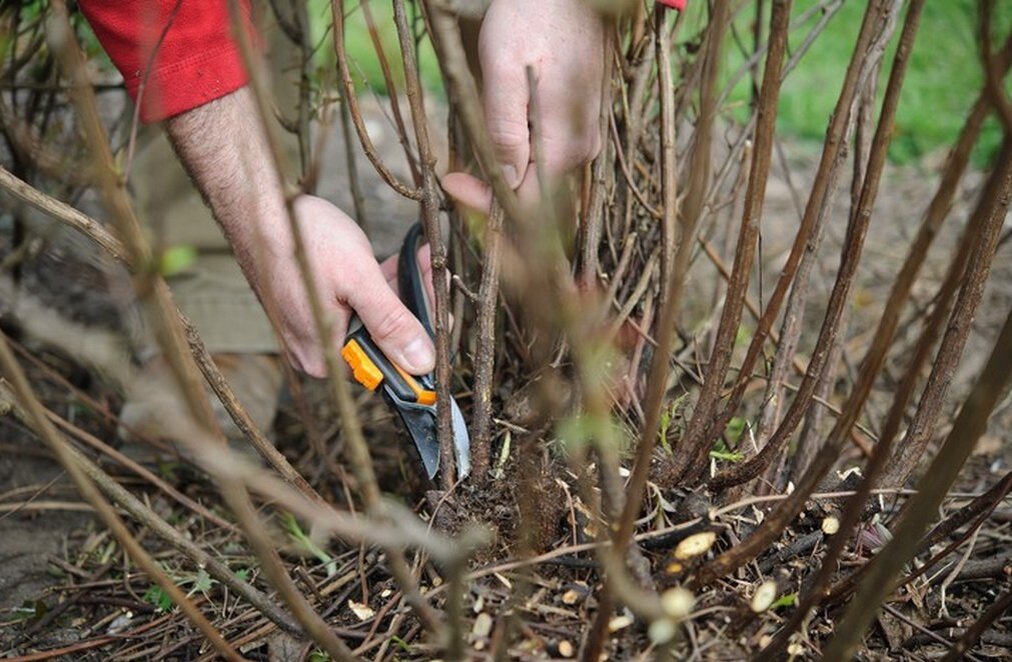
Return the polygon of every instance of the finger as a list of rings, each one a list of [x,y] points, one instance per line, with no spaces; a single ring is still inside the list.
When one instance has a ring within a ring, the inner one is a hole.
[[[407,308],[388,284],[378,265],[358,282],[348,302],[357,313],[373,339],[390,358],[412,374],[424,374],[432,371],[435,360],[435,351],[428,334],[417,319]]]
[[[386,281],[396,290],[396,283],[398,268],[399,254],[393,254],[380,263],[380,268]]]
[[[487,214],[490,213],[492,194],[491,188],[485,183],[469,174],[459,172],[446,174],[441,181],[444,190],[459,204],[469,209]]]
[[[501,48],[482,53],[482,72],[484,81],[482,98],[485,117],[490,137],[499,163],[509,186],[515,188],[521,181],[530,159],[530,139],[528,127],[528,113],[529,93],[525,70]]]
[[[429,244],[425,244],[417,250],[417,263],[421,271],[422,280],[430,295],[432,295],[432,277],[431,252]],[[399,274],[399,254],[395,254],[387,258],[380,264],[380,268],[388,285],[395,291],[399,290],[398,280]]]

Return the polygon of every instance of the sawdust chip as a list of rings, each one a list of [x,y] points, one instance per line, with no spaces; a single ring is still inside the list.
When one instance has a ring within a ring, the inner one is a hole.
[[[750,606],[753,612],[757,613],[761,613],[767,610],[776,598],[777,592],[777,586],[775,581],[767,580],[762,583],[755,591],[750,602]]]
[[[567,640],[561,640],[558,644],[557,649],[560,656],[564,658],[572,658],[575,654],[575,649],[572,643]]]
[[[574,605],[578,602],[580,598],[580,594],[575,590],[569,589],[560,597],[563,603],[570,606]]]
[[[683,618],[689,614],[694,606],[695,598],[691,591],[681,587],[675,587],[664,592],[660,597],[662,610],[667,616],[677,619]]]
[[[658,645],[663,645],[670,641],[674,636],[676,632],[676,627],[675,622],[667,618],[661,618],[652,622],[648,629],[648,636],[653,644]]]
[[[631,625],[634,621],[632,617],[627,615],[619,615],[621,616],[616,616],[611,619],[608,624],[608,629],[610,633],[613,633],[623,629]]]
[[[349,599],[348,604],[349,608],[360,621],[365,621],[374,617],[375,615],[375,611],[367,605]]]
[[[821,529],[825,535],[833,535],[839,531],[840,525],[839,519],[834,516],[826,516],[821,523]]]
[[[483,639],[488,637],[492,631],[493,621],[491,616],[486,612],[481,612],[475,619],[472,629],[472,636],[476,639]]]
[[[686,560],[706,553],[712,546],[716,539],[716,533],[712,531],[705,531],[688,536],[679,542],[674,551],[674,557],[679,560]]]

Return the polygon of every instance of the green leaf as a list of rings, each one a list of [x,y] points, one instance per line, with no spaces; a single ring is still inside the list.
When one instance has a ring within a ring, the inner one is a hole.
[[[797,603],[798,593],[790,593],[782,596],[775,601],[770,605],[769,609],[775,609],[781,607],[788,607],[793,606]]]
[[[606,415],[595,416],[587,414],[578,414],[564,419],[557,424],[556,433],[558,441],[562,443],[563,448],[578,447],[589,443],[593,440],[622,440],[622,430],[610,416]]]
[[[142,597],[143,601],[153,605],[158,612],[166,612],[172,608],[172,601],[168,594],[164,589],[157,585],[152,585],[145,593]]]
[[[743,417],[733,417],[729,422],[726,431],[727,437],[732,447],[736,447],[741,436],[746,427],[747,423]]]
[[[193,265],[197,257],[197,251],[193,246],[185,245],[168,247],[161,255],[159,263],[159,270],[162,275],[167,277],[175,275]]]
[[[281,519],[284,526],[295,543],[305,551],[319,560],[325,566],[329,577],[336,574],[336,561],[332,556],[315,544],[303,530],[294,516],[290,513],[283,513]]]
[[[207,593],[213,586],[216,583],[202,567],[199,571],[196,577],[193,581],[193,585],[191,590],[191,594],[195,592]]]
[[[717,450],[711,450],[709,454],[711,458],[724,461],[735,462],[741,461],[744,457],[743,453]]]
[[[665,409],[662,413],[660,418],[659,435],[658,441],[667,454],[671,455],[671,449],[667,439],[667,432],[670,425],[671,419],[670,409]]]

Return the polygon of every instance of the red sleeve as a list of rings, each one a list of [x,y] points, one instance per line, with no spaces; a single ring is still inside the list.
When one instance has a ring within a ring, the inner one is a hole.
[[[99,40],[124,78],[127,91],[140,106],[142,122],[154,122],[180,114],[237,90],[248,81],[238,47],[232,37],[227,0],[79,0],[79,4]],[[239,0],[238,4],[245,29],[252,31],[249,0]]]
[[[677,9],[680,11],[684,10],[686,4],[686,0],[658,0],[661,4]]]

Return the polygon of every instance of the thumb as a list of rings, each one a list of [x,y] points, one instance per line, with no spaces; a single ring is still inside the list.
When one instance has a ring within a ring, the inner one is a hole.
[[[528,166],[530,155],[530,140],[528,126],[528,109],[529,95],[524,68],[515,62],[483,66],[484,85],[483,96],[484,112],[489,133],[499,163],[503,170],[508,185],[514,189],[521,183]]]
[[[408,372],[417,375],[432,372],[435,362],[435,351],[431,339],[419,321],[401,301],[387,283],[378,265],[368,282],[357,288],[348,302],[356,312],[373,339],[390,358]]]

